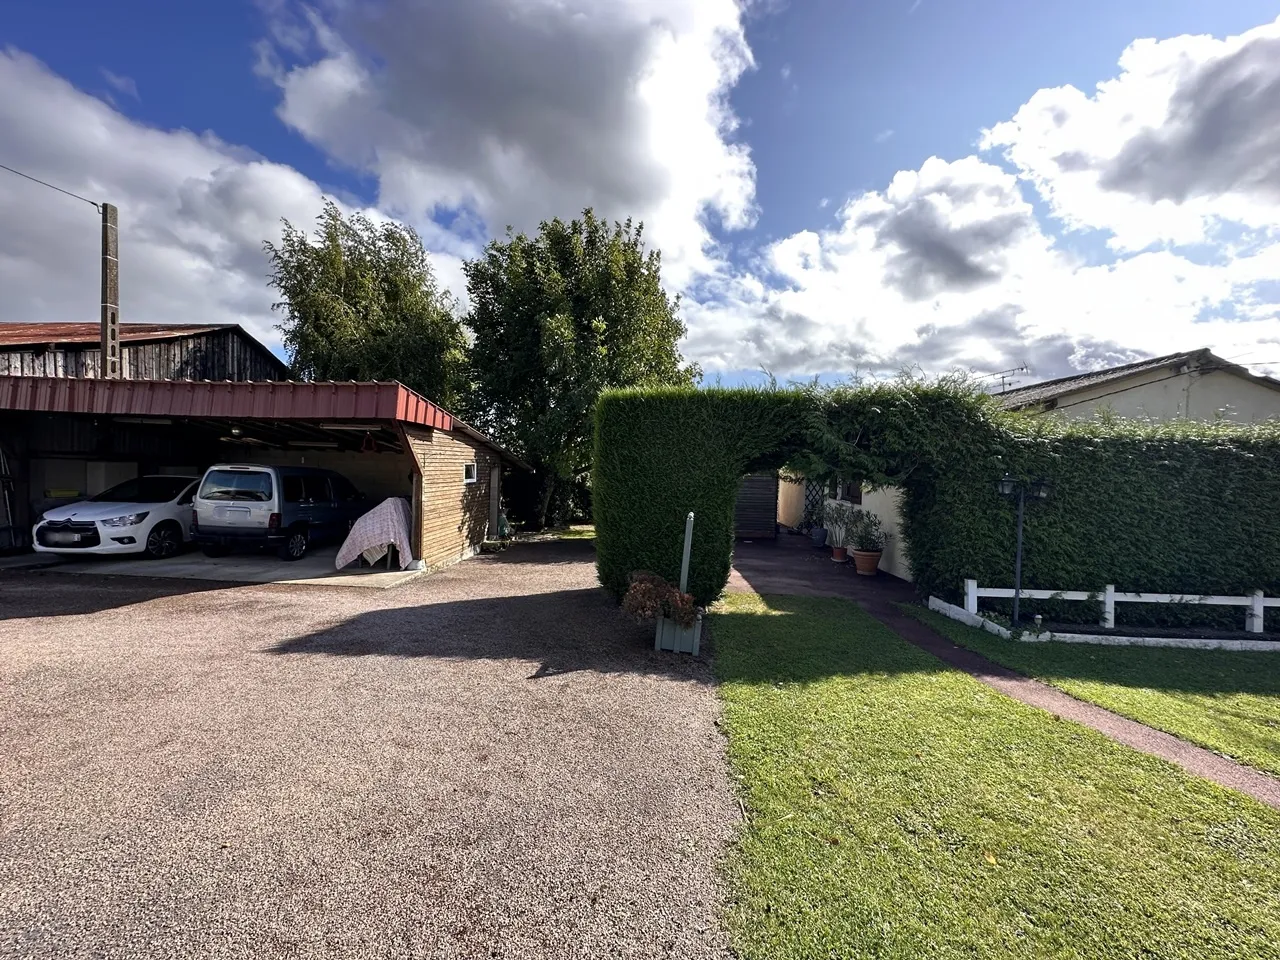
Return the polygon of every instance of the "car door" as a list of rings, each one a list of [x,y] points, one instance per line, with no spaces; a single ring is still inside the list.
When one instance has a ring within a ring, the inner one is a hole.
[[[334,511],[332,505],[332,495],[328,478],[321,474],[307,474],[302,477],[303,500],[301,505],[306,514],[312,542],[327,542],[334,537]]]
[[[184,541],[190,539],[190,533],[194,516],[194,510],[193,506],[195,494],[199,481],[193,481],[181,492],[175,502],[174,511],[175,518],[182,528],[182,537]]]

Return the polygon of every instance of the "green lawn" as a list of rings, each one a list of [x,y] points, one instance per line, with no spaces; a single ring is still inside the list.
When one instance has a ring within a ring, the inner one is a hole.
[[[1074,696],[1280,776],[1280,654],[1137,647],[1110,647],[1082,644],[1025,642],[1006,640],[919,607],[903,605],[903,610],[929,624],[948,638],[1024,674],[1046,681]]]
[[[595,529],[593,525],[574,525],[566,528],[560,531],[560,539],[595,539]]]
[[[713,633],[730,761],[749,817],[730,859],[728,920],[734,945],[743,959],[880,958],[1276,958],[1280,950],[1280,813],[1107,740],[1093,732],[1010,700],[904,642],[850,602],[833,599],[731,595],[716,608]]]

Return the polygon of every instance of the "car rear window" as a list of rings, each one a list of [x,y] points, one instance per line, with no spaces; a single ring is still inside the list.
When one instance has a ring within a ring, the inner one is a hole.
[[[212,500],[242,500],[264,502],[272,500],[272,482],[270,473],[262,471],[236,470],[211,470],[205,476],[198,495],[201,499]]]

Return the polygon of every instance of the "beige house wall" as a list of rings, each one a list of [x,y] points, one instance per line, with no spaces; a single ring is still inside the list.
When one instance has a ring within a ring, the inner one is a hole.
[[[896,487],[887,487],[874,491],[864,491],[861,508],[879,517],[885,530],[893,536],[887,544],[881,558],[880,569],[909,582],[913,580],[907,560],[906,545],[901,534],[901,490]]]
[[[795,529],[800,527],[803,518],[805,494],[805,482],[803,478],[797,478],[800,482],[789,482],[788,477],[793,475],[782,471],[779,475],[778,501],[777,518],[781,525]]]
[[[1078,391],[1061,397],[1053,412],[1073,419],[1089,418],[1104,411],[1124,418],[1142,418],[1161,421],[1182,417],[1200,421],[1210,421],[1220,418],[1245,423],[1280,417],[1280,391],[1225,370],[1195,371],[1172,375],[1165,369],[1147,372],[1125,380]]]

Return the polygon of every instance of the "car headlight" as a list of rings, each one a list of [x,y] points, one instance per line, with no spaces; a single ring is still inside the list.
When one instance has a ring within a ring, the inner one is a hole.
[[[138,524],[144,521],[150,513],[148,511],[134,514],[105,519],[99,521],[102,525],[112,527],[124,527]]]

